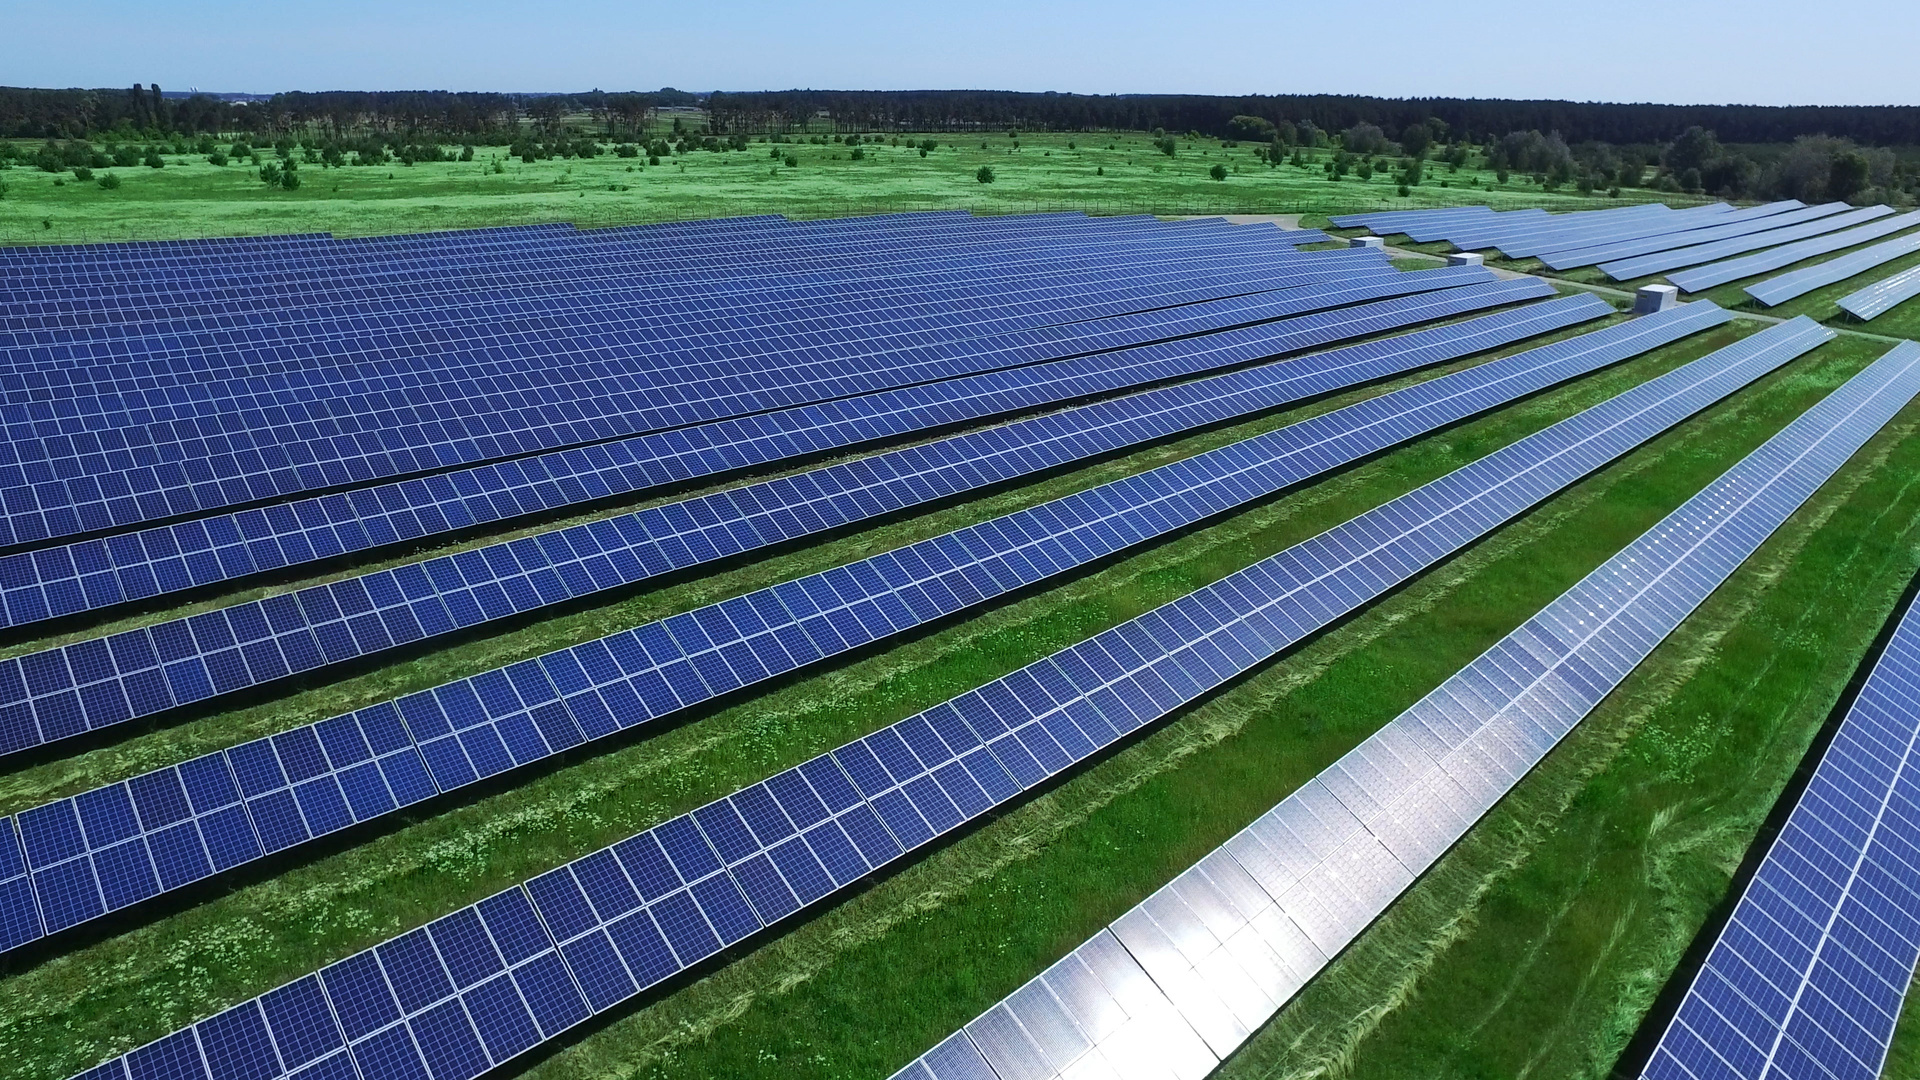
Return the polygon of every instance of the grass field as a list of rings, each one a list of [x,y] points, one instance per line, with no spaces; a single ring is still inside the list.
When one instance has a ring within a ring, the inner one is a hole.
[[[690,152],[655,165],[614,156],[523,163],[499,147],[479,147],[474,161],[332,168],[304,165],[296,192],[266,187],[246,165],[213,166],[197,155],[167,157],[165,169],[115,168],[122,185],[114,191],[19,165],[0,173],[0,245],[327,231],[357,235],[559,221],[595,226],[769,213],[811,217],[964,207],[988,214],[1073,209],[1097,213],[1334,213],[1366,209],[1480,202],[1506,207],[1541,205],[1571,209],[1615,204],[1614,200],[1547,193],[1521,176],[1502,186],[1485,170],[1429,165],[1428,180],[1403,199],[1385,169],[1366,182],[1353,175],[1335,183],[1321,171],[1329,151],[1308,151],[1305,167],[1264,165],[1248,144],[1230,148],[1215,140],[1181,141],[1176,156],[1166,157],[1145,134],[1034,135],[936,136],[941,146],[925,157],[906,143],[862,146],[863,160],[852,160],[849,145],[757,142],[741,152]],[[1657,193],[1631,190],[1619,202],[1653,200]],[[1232,170],[1223,182],[1208,177],[1216,163]],[[975,179],[982,166],[993,169],[992,184]]]
[[[1311,775],[1881,350],[1855,338],[1832,345],[1569,492],[1375,609],[1077,778],[805,923],[715,974],[651,1003],[534,1066],[539,1077],[704,1076],[882,1076],[1025,979]],[[1351,1061],[1358,1075],[1401,1076],[1407,1061],[1435,1061],[1434,1075],[1510,1075],[1537,1053],[1542,1075],[1601,1075],[1708,907],[1915,560],[1910,531],[1920,513],[1908,489],[1920,448],[1884,435],[1568,744],[1366,939],[1230,1064],[1231,1075],[1295,1075],[1320,1062]],[[21,1076],[50,1080],[925,706],[1200,585],[1756,327],[1736,324],[1453,430],[1104,570],[646,741],[609,750],[40,965],[0,982],[0,1051]],[[162,730],[0,780],[0,813],[388,695],[633,624],[1066,492],[1336,406],[1353,393],[675,587],[640,595],[256,707]],[[1590,973],[1564,1010],[1538,995],[1460,995],[1511,974],[1523,940],[1539,959]],[[1771,641],[1786,626],[1789,651],[1716,647],[1722,639]],[[1472,1000],[1483,1010],[1469,1039],[1457,1014]]]

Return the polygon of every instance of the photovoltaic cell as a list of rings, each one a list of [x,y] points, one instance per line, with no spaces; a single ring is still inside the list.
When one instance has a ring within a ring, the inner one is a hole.
[[[1673,274],[1670,278],[1673,284],[1688,292],[1697,292],[1722,284],[1789,266],[1808,258],[1850,247],[1920,225],[1920,211],[1880,220],[1867,225],[1786,245],[1766,251]]]

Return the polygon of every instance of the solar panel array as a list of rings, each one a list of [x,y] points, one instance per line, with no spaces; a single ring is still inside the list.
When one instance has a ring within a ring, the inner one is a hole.
[[[1920,266],[1900,272],[1848,295],[1836,302],[1838,306],[1861,320],[1871,320],[1920,294]]]
[[[1847,204],[1838,202],[1808,207],[1794,199],[1727,214],[1724,220],[1700,228],[1579,246],[1571,249],[1543,254],[1542,261],[1549,268],[1563,270],[1740,237],[1831,216],[1846,211]]]
[[[468,1080],[742,941],[1064,772],[1404,580],[1572,481],[1826,338],[1828,331],[1803,321],[1764,332],[1601,404],[1330,532],[992,683],[335,964],[88,1072],[89,1080],[200,1080],[245,1060],[254,1076],[407,1076]]]
[[[652,434],[227,515],[201,517],[176,525],[0,558],[0,603],[6,624],[20,625],[491,523],[876,441],[1178,377],[1541,295],[1540,283],[1501,283],[1479,267],[1421,273],[1370,272],[1363,281],[1336,279],[1310,289],[1270,295],[1239,312],[1245,326],[1055,360],[1036,358],[1031,364]]]
[[[1399,896],[1602,700],[1802,503],[1920,390],[1920,345],[1901,345],[1828,397],[1545,609],[1204,859],[1039,976],[896,1075],[896,1080],[1028,1080],[1149,1076],[1199,1080],[1209,1074]],[[1871,878],[1909,904],[1898,920],[1847,937],[1848,944],[1871,954],[1881,941],[1900,949],[1907,966],[1885,972],[1896,988],[1911,974],[1916,918],[1911,906],[1912,850],[1902,846],[1897,870]],[[1751,1056],[1720,1068],[1682,1073],[1663,1057],[1649,1077],[1873,1077],[1878,1069],[1835,1068],[1844,1058],[1818,1058],[1832,1073],[1801,1060],[1768,1072]],[[1853,1008],[1881,1008],[1856,995],[1806,1010],[1829,1024]],[[1912,752],[1914,725],[1909,714],[1892,743],[1901,762]],[[1824,986],[1859,978],[1850,964],[1843,979],[1829,973]],[[1759,967],[1778,977],[1777,957]],[[1847,1053],[1831,1039],[1822,1049]]]
[[[1880,1076],[1920,952],[1920,844],[1920,756],[1920,609],[1911,609],[1901,620],[1756,874],[1746,887],[1642,1073],[1650,1080],[1768,1080],[1800,1076],[1871,1080]]]
[[[1920,225],[1920,211],[1879,220],[1864,226],[1788,244],[1754,254],[1670,275],[1670,281],[1684,291],[1697,292],[1722,284],[1789,266],[1805,259],[1851,247]]]
[[[1781,244],[1844,229],[1892,214],[1892,208],[1880,205],[1850,211],[1795,225],[1767,230],[1729,239],[1666,250],[1642,256],[1600,263],[1600,269],[1615,280],[1626,280],[1663,273]]]
[[[721,504],[734,512],[694,517],[684,505],[548,532],[234,606],[22,656],[16,692],[6,662],[0,662],[0,753],[15,751],[243,689],[620,586],[813,531],[795,515],[848,474],[865,475],[879,462],[810,474],[694,503],[696,508]],[[1382,312],[1372,305],[1275,324],[1259,337],[1219,335],[1176,342],[1135,359],[1125,381],[1140,377],[1143,363],[1165,371],[1171,358],[1219,364],[1488,306],[1552,294],[1548,285],[1529,280],[1447,292],[1431,301],[1404,303]],[[960,437],[913,449],[911,457],[936,461],[948,476],[940,494],[966,489],[965,476],[989,482],[969,457],[953,453]],[[864,487],[842,491],[815,529],[836,526],[883,509]],[[946,383],[941,418],[951,421],[966,415],[964,389]],[[987,392],[1003,407],[1035,403],[996,377]],[[1096,379],[1073,371],[1050,373],[1076,396],[1088,393]],[[690,547],[670,539],[690,532],[698,537],[724,529],[730,539]],[[753,457],[752,452],[728,454],[710,450],[711,472]],[[867,434],[883,424],[877,409],[867,408]],[[819,449],[823,439],[780,443]],[[899,509],[911,500],[896,497],[883,510]],[[755,519],[770,521],[766,534],[754,526]],[[1052,419],[1055,437],[1067,420]],[[1584,304],[1590,318],[1603,312]]]
[[[981,524],[615,635],[265,739],[20,813],[16,819],[33,871],[44,933],[54,933],[249,861],[720,697],[741,688],[911,629],[1195,523],[1476,412],[1727,321],[1728,314],[1707,304],[1691,306],[1542,347],[1390,393],[1268,433]],[[137,804],[140,784],[191,788],[193,770],[235,778],[217,802],[196,800],[193,814],[139,815],[157,825],[106,830],[101,844],[87,841],[88,800]],[[154,842],[158,830],[189,844],[209,812],[222,824],[237,806],[251,818],[258,843],[237,847],[224,867],[209,855],[169,878]],[[135,868],[129,885],[107,883],[123,861]],[[0,947],[14,948],[40,935],[27,934]],[[144,842],[155,871],[136,855]]]
[[[1801,269],[1746,287],[1744,291],[1755,300],[1770,306],[1777,305],[1827,285],[1842,281],[1916,251],[1920,251],[1920,231],[1901,238],[1872,246],[1823,263]]]

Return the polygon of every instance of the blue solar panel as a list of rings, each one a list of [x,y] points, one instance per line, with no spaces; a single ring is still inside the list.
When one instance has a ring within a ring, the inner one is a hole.
[[[1741,896],[1650,1058],[1644,1073],[1651,1080],[1702,1080],[1726,1077],[1774,1078],[1807,1075],[1868,1078],[1880,1076],[1920,951],[1920,898],[1914,887],[1914,861],[1920,842],[1911,813],[1920,738],[1920,710],[1915,709],[1916,664],[1920,664],[1920,611],[1904,615],[1759,869]],[[1909,364],[1920,362],[1920,345],[1897,349]]]
[[[337,742],[412,765],[414,745],[439,791],[449,791],[599,737],[640,724],[961,610],[1205,518],[1474,413],[1728,321],[1728,313],[1703,303],[1552,344],[1399,390],[1269,433],[1002,518],[588,643],[203,758],[197,768],[233,773],[264,852],[280,849],[359,820],[334,774],[348,766],[375,780],[367,764],[333,752]],[[920,777],[919,787],[874,794],[874,810],[906,830],[911,796],[936,781]],[[61,865],[86,866],[87,851],[80,846],[57,856]],[[67,800],[28,813],[56,815]],[[311,803],[298,797],[299,784],[315,789]],[[400,743],[402,719],[413,746]],[[848,765],[858,783],[871,777]]]
[[[1770,306],[1777,305],[1827,285],[1842,281],[1916,251],[1920,251],[1920,232],[1883,243],[1746,287],[1744,291],[1755,300]]]
[[[1920,268],[1913,268],[1891,276],[1848,295],[1837,301],[1838,306],[1861,320],[1871,320],[1920,294]]]
[[[1671,271],[1848,228],[1892,214],[1892,209],[1884,206],[1873,206],[1785,227],[1776,228],[1728,239],[1657,252],[1632,258],[1601,263],[1600,269],[1616,280],[1624,280]]]
[[[1864,226],[1812,238],[1754,254],[1673,274],[1669,280],[1683,290],[1695,293],[1722,284],[1789,266],[1806,259],[1861,244],[1920,224],[1920,211],[1879,220]]]
[[[1822,402],[1480,657],[1219,848],[897,1076],[896,1080],[1116,1075],[1119,1067],[1204,1077],[1285,1004],[1500,799],[1875,432],[1920,391],[1920,346],[1898,348]],[[1656,1080],[1878,1076],[1878,1058],[1855,1057],[1857,1017],[1890,1033],[1920,933],[1907,885],[1895,886],[1908,907],[1891,926],[1860,908],[1871,929],[1853,935],[1835,957],[1885,956],[1881,942],[1897,942],[1905,965],[1884,971],[1877,987],[1855,966],[1798,996],[1777,982],[1781,952],[1806,957],[1807,891],[1757,918],[1786,918],[1742,939],[1761,967],[1745,969],[1749,998],[1688,999],[1709,1044],[1678,1020],[1647,1075]],[[1805,1007],[1771,1063],[1749,1041],[1762,1007]],[[1906,756],[1916,740],[1909,707],[1894,745]],[[1816,881],[1822,872],[1804,863],[1792,871],[1800,881]],[[1830,803],[1857,813],[1861,805],[1843,794]],[[1779,846],[1795,843],[1791,824]]]
[[[571,976],[570,1023],[610,1007],[772,924],[819,894],[900,857],[1148,724],[1320,627],[1703,405],[1824,340],[1828,332],[1804,322],[1763,333],[1562,423],[1472,466],[1479,484],[1438,482],[1406,497],[1422,512],[1400,512],[1401,499],[1343,527],[1359,544],[1317,537],[1333,559],[1306,561],[1295,548],[962,696],[490,898],[489,903],[528,911],[525,954],[552,957]],[[320,976],[342,1035],[364,1070],[384,1076],[423,1039],[464,1046],[461,1016],[435,1012],[464,992],[445,957],[467,951],[435,942],[434,923],[325,969]],[[1424,525],[1443,507],[1461,523],[1441,534]],[[1546,468],[1560,483],[1512,484]],[[448,1051],[450,1059],[478,1068],[478,1055]],[[1407,545],[1398,561],[1383,556],[1394,544]]]

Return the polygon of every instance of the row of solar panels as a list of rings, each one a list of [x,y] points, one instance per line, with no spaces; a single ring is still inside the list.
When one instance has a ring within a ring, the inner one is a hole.
[[[1200,1080],[1236,1050],[1536,765],[1840,466],[1920,391],[1920,345],[1905,343],[1855,377],[1506,638],[1223,845],[1038,976],[898,1073],[895,1080],[1100,1080],[1148,1076]],[[1896,676],[1873,690],[1877,725],[1830,751],[1857,769],[1814,781],[1826,819],[1819,826],[1789,824],[1759,903],[1743,905],[1720,948],[1646,1075],[1658,1079],[1876,1078],[1914,963],[1920,923],[1916,821],[1875,815],[1914,805],[1888,791],[1914,754],[1917,712],[1910,684]],[[1835,863],[1863,869],[1837,901],[1829,891]],[[1858,767],[1880,783],[1862,800]]]
[[[1831,332],[1801,319],[1746,340],[1610,400],[1317,538],[978,690],[364,952],[100,1067],[88,1077],[217,1076],[237,1060],[258,1064],[259,1075],[473,1077],[749,937],[1062,773],[1343,615],[1713,401],[1825,341]],[[1482,811],[1660,639],[1646,624],[1687,612],[1920,387],[1920,348],[1887,359],[1821,404],[1584,585],[1494,653],[1459,689],[1435,694],[1432,715],[1417,717],[1433,747],[1424,784],[1407,785],[1422,744],[1399,739],[1387,754],[1343,759],[1345,782],[1327,790],[1357,807],[1345,836],[1325,822],[1321,837],[1344,841],[1366,828],[1374,873],[1301,875],[1292,894],[1313,893],[1313,918],[1287,942],[1295,958],[1351,937],[1412,875],[1388,873],[1387,864],[1432,862],[1450,841],[1439,824],[1395,803],[1445,778],[1475,794],[1444,802],[1459,829]],[[1149,1041],[1153,1059],[1244,1037],[1254,997],[1220,1003],[1236,986],[1210,990],[1189,975],[1158,1014],[1188,1025],[1189,1042]],[[1599,607],[1619,611],[1602,634],[1574,630]],[[1146,979],[1162,977],[1177,949],[1137,963]],[[1518,707],[1501,709],[1496,695],[1506,688]],[[1109,987],[1116,1003],[1138,987]]]
[[[1683,291],[1696,292],[1776,270],[1920,226],[1920,214],[1898,215],[1884,205],[1851,210],[1840,201],[1810,207],[1791,200],[1738,210],[1719,204],[1663,214],[1640,208],[1519,217],[1480,207],[1354,215],[1332,219],[1338,227],[1364,227],[1383,235],[1402,232],[1419,241],[1445,239],[1464,250],[1497,247],[1510,258],[1537,257],[1554,271],[1595,265],[1617,281],[1663,274]],[[1919,232],[1747,286],[1745,292],[1762,304],[1774,306],[1920,250]],[[1919,268],[1876,282],[1838,300],[1838,307],[1861,320],[1870,320],[1920,294]]]
[[[1920,952],[1920,672],[1920,609],[1910,609],[1897,625],[1752,880],[1748,883],[1654,1050],[1643,1075],[1650,1080],[1762,1080],[1813,1075],[1869,1080],[1880,1077]]]

